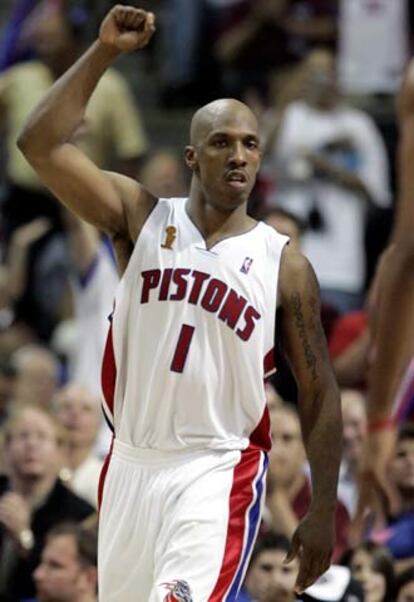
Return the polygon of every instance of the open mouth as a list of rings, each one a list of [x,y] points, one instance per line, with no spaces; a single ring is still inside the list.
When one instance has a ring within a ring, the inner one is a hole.
[[[225,180],[227,184],[234,188],[239,189],[244,188],[247,183],[247,178],[245,173],[237,170],[233,170],[226,174]]]

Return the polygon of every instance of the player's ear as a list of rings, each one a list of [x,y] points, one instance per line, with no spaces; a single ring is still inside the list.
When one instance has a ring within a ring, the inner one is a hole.
[[[184,154],[186,163],[189,168],[194,172],[196,172],[198,167],[197,156],[197,152],[194,146],[189,145],[185,147],[185,149]]]

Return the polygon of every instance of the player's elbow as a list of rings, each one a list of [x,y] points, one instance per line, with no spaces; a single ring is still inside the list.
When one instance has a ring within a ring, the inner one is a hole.
[[[40,175],[52,163],[53,153],[53,149],[48,147],[40,140],[38,140],[38,135],[35,135],[29,130],[23,129],[17,140],[17,146],[33,169]]]
[[[17,146],[22,153],[31,164],[36,156],[36,142],[35,137],[29,126],[25,126],[20,133],[17,139]]]
[[[51,150],[47,134],[45,131],[40,131],[39,127],[34,119],[30,119],[24,126],[17,139],[17,146],[29,163],[33,165],[47,157]]]

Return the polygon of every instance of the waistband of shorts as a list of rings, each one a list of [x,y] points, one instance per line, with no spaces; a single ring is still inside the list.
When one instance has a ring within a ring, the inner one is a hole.
[[[138,448],[125,443],[115,438],[113,446],[112,455],[119,458],[132,462],[151,465],[161,464],[165,465],[171,464],[171,465],[191,460],[208,455],[223,456],[226,454],[237,453],[237,450],[221,450],[205,448],[188,448],[173,450],[163,450],[148,448]]]

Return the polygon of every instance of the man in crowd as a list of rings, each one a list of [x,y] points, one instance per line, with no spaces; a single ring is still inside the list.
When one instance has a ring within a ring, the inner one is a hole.
[[[358,481],[361,464],[363,459],[364,447],[366,441],[367,429],[366,401],[364,396],[360,391],[351,389],[346,389],[341,392],[341,403],[344,429],[343,434],[344,445],[338,487],[338,498],[346,507],[350,517],[354,516],[357,508],[358,498]]]
[[[390,482],[397,492],[399,499],[399,511],[391,516],[385,517],[384,529],[374,531],[372,536],[374,540],[387,546],[398,563],[404,568],[412,563],[414,559],[414,425],[410,424],[402,427],[399,431],[392,459],[389,468]]]
[[[353,108],[341,100],[336,77],[336,70],[333,56],[325,51],[313,51],[304,62],[304,70],[301,100],[291,103],[285,110],[274,152],[274,159],[280,170],[274,202],[297,214],[308,226],[303,237],[303,252],[313,263],[321,285],[322,300],[335,306],[342,313],[356,309],[361,305],[361,294],[364,284],[364,226],[368,206],[388,207],[390,200],[387,162],[384,144],[376,127],[369,115]]]
[[[298,563],[297,559],[287,565],[285,559],[289,549],[289,540],[286,536],[269,533],[259,539],[254,549],[246,576],[243,590],[236,602],[270,602],[274,600],[280,602],[295,602],[294,586],[298,571]]]
[[[97,538],[96,533],[77,524],[68,523],[55,526],[47,535],[45,544],[41,557],[40,563],[34,572],[34,577],[38,602],[97,602]]]
[[[58,523],[67,520],[81,521],[93,513],[93,507],[70,491],[58,480],[58,473],[60,468],[62,440],[59,429],[53,419],[42,409],[31,407],[25,407],[10,418],[4,427],[5,447],[5,457],[8,475],[0,477],[0,524],[2,528],[0,534],[0,594],[3,600],[12,602],[34,596],[32,573],[38,563],[45,535],[49,529]]]
[[[14,391],[14,402],[18,405],[32,405],[41,407],[47,410],[50,409],[52,399],[57,390],[59,377],[59,364],[55,355],[44,346],[32,344],[22,347],[15,352],[12,357],[12,363],[16,373]]]
[[[81,497],[85,499],[93,506],[97,507],[98,484],[103,462],[97,456],[95,449],[101,418],[100,401],[84,387],[73,383],[65,386],[56,396],[53,403],[53,411],[58,421],[66,431],[66,441],[63,457],[63,467],[60,473],[61,479],[65,482]]]

